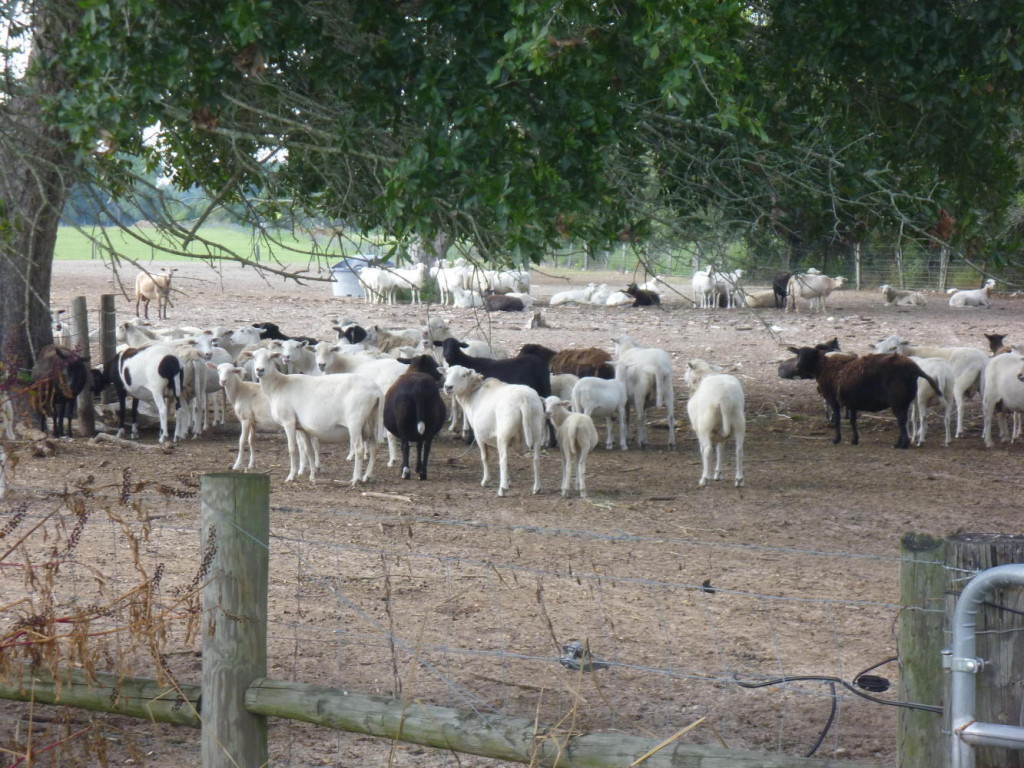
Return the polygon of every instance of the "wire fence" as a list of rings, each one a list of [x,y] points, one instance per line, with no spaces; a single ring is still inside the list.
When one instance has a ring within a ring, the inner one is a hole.
[[[828,676],[850,680],[894,655],[893,626],[900,606],[877,598],[879,583],[898,584],[898,557],[731,543],[710,530],[698,538],[666,531],[641,535],[563,527],[458,519],[405,509],[376,513],[343,508],[313,509],[272,507],[268,648],[270,676],[475,711],[536,719],[578,731],[610,730],[649,736],[667,735],[704,716],[706,724],[691,735],[694,743],[894,763],[895,710],[813,680],[752,689],[736,684],[800,676]],[[204,579],[192,490],[135,485],[127,478],[121,489],[85,488],[58,495],[37,490],[44,504],[5,509],[0,577],[5,606],[0,633],[7,665],[20,658],[189,683],[198,680],[197,588]],[[307,725],[280,722],[270,732],[275,765],[301,766],[354,754],[353,736],[318,731],[313,745]],[[125,743],[140,748],[157,737],[161,755],[194,756],[195,743],[141,729],[145,736],[122,723]],[[23,733],[7,732],[5,749],[27,750]],[[887,663],[876,674],[897,678],[895,664]],[[109,743],[103,754],[121,756]],[[39,637],[60,638],[39,646]]]

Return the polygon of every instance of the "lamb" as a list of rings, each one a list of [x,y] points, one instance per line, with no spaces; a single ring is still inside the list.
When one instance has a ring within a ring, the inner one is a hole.
[[[254,447],[256,431],[278,431],[282,428],[274,419],[270,409],[270,405],[259,384],[243,380],[244,370],[230,363],[215,364],[207,361],[206,367],[217,374],[218,380],[241,425],[237,457],[232,467],[235,472],[241,469],[246,445],[249,452],[248,471],[255,467],[255,454]],[[319,460],[315,458],[315,463],[319,465]],[[300,449],[304,447],[300,441]]]
[[[957,425],[955,437],[963,437],[964,404],[966,399],[983,392],[984,382],[984,371],[990,360],[982,350],[971,347],[914,346],[897,335],[893,335],[874,345],[874,351],[879,354],[897,352],[903,355],[928,358],[937,357],[948,360],[953,368],[954,381],[952,394],[957,407]],[[949,392],[944,392],[944,396],[949,396]]]
[[[72,437],[72,422],[78,395],[85,389],[89,375],[87,359],[74,350],[52,344],[42,348],[32,370],[31,397],[33,408],[39,416],[41,430],[45,433],[47,429],[47,417],[51,417],[53,422],[53,437],[62,437],[66,435]]]
[[[552,396],[556,396],[561,400],[570,400],[572,391],[575,385],[579,381],[579,377],[573,374],[565,373],[561,374],[551,374],[551,382]]]
[[[984,372],[983,412],[984,416],[983,439],[986,446],[991,449],[995,444],[992,434],[992,421],[998,419],[1000,430],[1000,441],[1005,442],[1011,439],[1007,432],[1006,413],[1020,414],[1024,412],[1024,382],[1020,379],[1024,371],[1024,356],[1014,353],[1003,353],[992,358]]]
[[[926,301],[923,295],[917,291],[912,291],[894,288],[887,284],[881,285],[881,292],[886,305],[889,306],[926,306]]]
[[[703,270],[698,270],[693,273],[691,280],[692,299],[694,304],[702,308],[708,308],[712,306],[712,297],[714,286],[714,281],[712,277],[712,270],[710,267]]]
[[[627,391],[624,382],[614,379],[606,379],[593,376],[581,377],[574,387],[570,397],[573,410],[593,417],[605,417],[606,433],[605,449],[611,450],[613,446],[612,417],[616,418],[619,426],[620,450],[628,450],[626,434],[627,430],[626,414],[627,400]]]
[[[982,288],[971,290],[960,290],[950,289],[951,295],[949,301],[949,307],[980,307],[991,308],[991,295],[996,284],[995,280],[991,278],[987,280]]]
[[[599,440],[598,433],[590,416],[580,413],[572,413],[568,410],[569,402],[553,395],[545,399],[545,411],[557,430],[557,441],[561,451],[563,467],[561,489],[562,496],[568,496],[571,483],[572,468],[575,463],[576,469],[576,487],[582,499],[587,497],[586,482],[585,478],[587,457]]]
[[[541,399],[533,388],[517,384],[507,384],[460,365],[452,365],[447,372],[444,385],[444,391],[459,402],[466,414],[479,446],[483,468],[482,487],[489,482],[489,458],[492,448],[497,448],[499,465],[498,496],[505,496],[509,490],[508,458],[509,450],[521,442],[532,454],[534,495],[540,491],[540,454],[545,432],[545,415]]]
[[[711,479],[720,480],[722,475],[721,468],[722,445],[730,438],[734,439],[736,452],[735,487],[741,487],[744,483],[745,396],[739,380],[702,360],[697,359],[689,361],[684,378],[692,393],[687,403],[687,412],[700,446],[702,461],[702,473],[697,487],[705,488]],[[711,458],[713,447],[715,452],[715,468],[711,471]]]
[[[743,292],[740,282],[744,272],[741,268],[727,272],[720,270],[714,270],[710,276],[713,282],[712,293],[712,306],[721,306],[721,298],[725,297],[725,307],[734,308],[742,303]]]
[[[382,429],[383,392],[379,386],[365,377],[354,374],[335,374],[316,377],[282,374],[272,363],[274,352],[266,348],[253,351],[254,370],[270,406],[273,418],[284,428],[288,442],[290,470],[285,482],[293,481],[303,471],[297,460],[301,458],[298,451],[298,432],[302,433],[304,439],[315,437],[322,441],[338,442],[348,434],[353,458],[352,485],[370,480],[375,465],[377,438]],[[315,483],[317,468],[315,462],[310,462],[309,477]],[[368,457],[365,472],[362,465],[364,455]]]
[[[676,442],[674,412],[674,401],[671,358],[663,349],[639,347],[627,334],[614,339],[616,379],[623,382],[627,390],[628,400],[637,411],[637,443],[642,448],[647,447],[646,409],[652,407],[663,407],[667,408],[668,446],[674,449]],[[627,404],[627,419],[629,408]]]
[[[385,395],[383,418],[385,429],[401,441],[402,462],[401,476],[404,480],[410,477],[410,443],[415,442],[417,450],[416,471],[420,480],[426,480],[429,457],[433,439],[443,426],[447,416],[445,405],[441,397],[438,384],[441,378],[436,361],[430,355],[421,355],[410,360],[408,368],[388,389]]]
[[[624,292],[633,298],[633,307],[646,306],[660,306],[660,298],[659,294],[653,291],[644,290],[639,288],[636,283],[632,283],[627,286]]]
[[[913,361],[904,356],[896,354],[871,354],[850,359],[846,356],[829,355],[822,350],[810,347],[789,347],[797,357],[797,378],[816,380],[819,391],[831,409],[835,434],[833,444],[841,441],[840,415],[845,408],[852,432],[851,444],[856,445],[860,442],[857,421],[857,411],[877,411],[890,408],[896,417],[899,433],[895,448],[909,448],[910,442],[907,425],[910,405],[916,396],[919,378],[926,380],[936,392],[942,393],[940,386]]]
[[[786,311],[799,311],[798,299],[804,299],[810,301],[812,312],[816,307],[823,313],[826,309],[826,300],[833,291],[840,289],[845,281],[844,277],[830,277],[823,275],[807,272],[792,275],[787,286],[787,306]]]
[[[577,288],[556,292],[549,301],[550,306],[558,306],[569,303],[588,304],[593,294],[598,287],[596,283],[590,283],[582,288]]]
[[[171,305],[170,298],[172,276],[178,268],[161,268],[159,276],[145,271],[137,275],[135,287],[136,299],[135,311],[138,318],[140,302],[144,302],[145,317],[148,321],[149,302],[153,300],[157,300],[158,319],[167,319],[167,307]]]
[[[941,405],[943,409],[943,419],[945,434],[943,445],[948,446],[950,442],[950,421],[954,401],[949,395],[953,392],[955,379],[952,367],[947,359],[939,358],[927,358],[912,356],[912,360],[939,385],[940,390],[934,390],[927,381],[919,382],[917,392],[909,413],[911,440],[918,446],[923,445],[926,431],[927,408],[932,405]]]

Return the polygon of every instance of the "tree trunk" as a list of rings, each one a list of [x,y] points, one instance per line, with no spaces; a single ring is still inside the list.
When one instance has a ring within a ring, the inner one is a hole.
[[[73,151],[66,136],[46,124],[42,112],[42,101],[67,86],[57,76],[32,76],[33,64],[40,60],[53,60],[55,49],[65,29],[61,22],[63,3],[40,3],[32,19],[35,32],[27,75],[21,85],[2,107],[0,132],[0,353],[8,376],[31,370],[39,349],[53,341],[49,312],[52,264],[59,220],[68,189],[65,173],[72,167]]]

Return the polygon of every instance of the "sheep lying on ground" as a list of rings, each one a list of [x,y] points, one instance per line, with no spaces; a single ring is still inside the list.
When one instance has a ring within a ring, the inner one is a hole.
[[[739,380],[734,376],[720,372],[719,368],[699,359],[689,361],[684,378],[692,393],[687,403],[687,410],[690,421],[699,442],[702,461],[702,472],[698,487],[706,487],[711,479],[720,480],[722,444],[730,438],[734,440],[736,448],[735,487],[741,487],[744,483],[743,467],[745,428],[745,396]],[[713,473],[710,466],[713,448],[715,452],[715,464]]]
[[[562,496],[567,496],[570,489],[573,464],[576,468],[576,486],[582,499],[587,497],[585,476],[587,457],[599,440],[597,431],[590,416],[580,413],[573,413],[568,410],[569,402],[555,396],[549,396],[545,401],[545,411],[556,428],[558,445],[561,451],[563,467],[561,490]]]
[[[598,287],[596,283],[591,283],[584,287],[565,290],[554,294],[549,301],[550,306],[557,306],[569,303],[589,304],[593,294]]]
[[[508,453],[516,444],[523,444],[533,454],[533,494],[540,491],[540,455],[545,433],[545,416],[542,401],[534,389],[524,385],[507,384],[493,378],[485,378],[482,374],[460,365],[452,365],[446,374],[444,391],[458,401],[464,410],[479,446],[483,468],[482,487],[489,481],[489,458],[493,449],[497,448],[499,464],[498,496],[505,496],[509,490]]]
[[[926,306],[926,301],[923,295],[919,292],[893,288],[887,284],[881,285],[881,292],[886,305],[889,306]]]
[[[991,295],[996,284],[994,279],[989,278],[982,288],[971,290],[961,290],[951,289],[947,292],[951,294],[949,301],[949,307],[991,307]]]

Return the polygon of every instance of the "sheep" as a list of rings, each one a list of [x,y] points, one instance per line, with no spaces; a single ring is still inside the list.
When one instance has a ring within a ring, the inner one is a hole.
[[[794,357],[781,362],[778,368],[778,377],[789,380],[796,378],[797,357]],[[839,351],[840,347],[837,337],[833,337],[831,340],[814,345],[816,349],[822,350],[827,353]]]
[[[153,300],[157,300],[158,319],[167,319],[167,306],[172,306],[170,300],[171,284],[173,275],[177,268],[161,268],[159,276],[148,272],[141,272],[137,275],[135,285],[136,303],[135,307],[136,317],[139,317],[139,311],[140,303],[144,302],[145,317],[148,321],[149,302]]]
[[[525,271],[517,271],[499,270],[486,272],[488,288],[496,294],[503,294],[528,292],[530,282],[529,273]]]
[[[702,461],[702,472],[698,485],[701,489],[706,487],[711,479],[720,480],[722,475],[721,468],[722,445],[731,437],[734,441],[736,454],[735,487],[743,487],[744,481],[745,397],[739,379],[698,358],[688,363],[684,379],[691,392],[687,405],[688,416],[699,443]],[[710,466],[713,447],[715,452],[715,464],[713,473]]]
[[[587,498],[586,482],[585,478],[587,457],[600,440],[591,416],[580,413],[573,413],[568,410],[569,402],[557,396],[553,395],[545,399],[545,412],[556,428],[557,440],[562,456],[562,474],[561,493],[563,497],[568,496],[571,484],[572,466],[576,466],[576,487],[581,498]]]
[[[277,358],[283,365],[284,372],[288,374],[300,374],[314,376],[320,375],[322,370],[318,365],[317,355],[306,340],[292,339],[282,340],[273,340],[266,346],[277,354]]]
[[[712,306],[712,298],[714,283],[711,273],[711,268],[707,268],[703,270],[698,270],[693,273],[691,280],[692,299],[694,304],[702,308],[707,308]]]
[[[264,348],[253,351],[254,371],[269,402],[273,417],[284,429],[288,442],[290,470],[285,482],[294,481],[303,469],[297,464],[299,431],[303,432],[303,439],[315,437],[322,441],[338,442],[348,434],[353,460],[352,486],[371,479],[376,459],[377,438],[382,429],[383,392],[376,383],[358,374],[334,374],[317,377],[282,374],[272,363],[275,352]],[[317,468],[315,462],[310,462],[309,477],[315,483]],[[364,454],[368,457],[364,473],[362,465]]]
[[[66,309],[50,310],[51,318],[51,325],[54,345],[66,348],[71,348],[73,333],[67,318],[61,316],[67,313]]]
[[[398,290],[409,290],[411,294],[411,303],[420,304],[420,292],[424,287],[429,274],[429,266],[424,263],[418,263],[408,267],[393,267],[386,271],[389,278],[383,282],[384,292],[388,304],[396,304],[396,294]]]
[[[804,299],[811,302],[810,310],[814,312],[815,306],[822,312],[826,312],[826,299],[834,291],[840,289],[845,281],[844,277],[832,277],[808,272],[793,274],[787,286],[787,303],[786,312],[799,311],[799,299]]]
[[[575,384],[579,381],[579,377],[571,373],[553,374],[551,376],[551,387],[552,395],[557,397],[562,400],[569,400]]]
[[[926,301],[923,295],[919,292],[893,288],[889,284],[884,284],[880,287],[884,301],[887,306],[926,306]]]
[[[53,437],[62,437],[66,435],[72,437],[72,421],[78,396],[86,387],[89,375],[87,359],[74,350],[51,343],[41,349],[32,371],[30,388],[32,404],[39,417],[41,430],[45,433],[47,429],[47,417],[51,417],[53,422]]]
[[[387,389],[385,396],[383,416],[384,425],[390,434],[400,439],[402,456],[401,477],[407,480],[410,476],[410,442],[416,443],[417,452],[416,471],[420,480],[427,480],[427,468],[433,439],[443,426],[447,416],[445,405],[441,397],[438,385],[441,379],[436,362],[432,356],[420,355],[409,361],[408,369]]]
[[[841,442],[840,409],[845,409],[851,426],[853,446],[859,444],[857,421],[857,411],[877,411],[890,408],[896,417],[899,433],[895,448],[906,449],[911,445],[907,425],[910,405],[916,395],[919,378],[925,379],[937,393],[942,393],[941,387],[913,361],[904,356],[896,354],[871,354],[858,357],[836,356],[812,347],[789,347],[797,357],[797,378],[816,380],[819,391],[831,409],[835,434],[832,443]]]
[[[488,377],[493,377],[510,384],[521,384],[533,388],[542,399],[551,395],[551,380],[548,365],[542,358],[531,354],[521,354],[514,358],[499,360],[470,356],[465,353],[466,344],[453,337],[434,343],[442,348],[445,361],[451,366],[458,365],[477,371]]]
[[[459,402],[467,416],[479,447],[483,469],[482,486],[486,486],[489,480],[489,458],[492,448],[497,448],[499,467],[498,496],[505,496],[509,490],[508,464],[509,450],[521,442],[532,454],[534,495],[540,491],[540,454],[545,432],[545,416],[541,398],[533,388],[518,384],[508,384],[460,365],[450,365],[445,378],[444,391]]]
[[[982,288],[971,290],[961,290],[951,289],[947,292],[950,293],[949,307],[980,307],[991,308],[991,295],[996,284],[995,280],[991,278],[987,280]]]
[[[525,304],[521,299],[507,295],[491,293],[484,296],[484,308],[487,312],[508,311],[515,311],[520,312],[525,310]]]
[[[615,348],[615,362],[616,378],[624,383],[628,394],[627,419],[630,403],[637,411],[637,443],[642,449],[647,447],[646,409],[652,407],[663,407],[667,408],[668,446],[673,449],[676,445],[674,402],[671,359],[665,351],[657,348],[645,348],[635,343],[632,338],[624,334],[612,340]]]
[[[714,270],[710,275],[713,283],[712,292],[712,306],[722,306],[721,297],[724,297],[726,308],[734,308],[742,302],[743,291],[739,283],[745,271],[741,268],[727,272],[720,270]]]
[[[169,410],[168,401],[173,401],[176,407],[181,407],[181,394],[184,381],[184,369],[174,347],[168,345],[155,344],[144,347],[124,349],[108,360],[103,369],[93,371],[94,393],[99,394],[110,385],[115,388],[119,404],[119,428],[116,436],[123,437],[125,430],[126,398],[131,395],[133,401],[131,412],[132,422],[131,439],[138,439],[138,411],[140,400],[152,402],[158,412],[160,427],[158,442],[163,443],[172,437],[169,431]],[[183,439],[184,435],[180,424],[176,424],[174,442]]]
[[[453,287],[458,287],[461,289],[463,277],[466,270],[465,266],[454,266],[450,267],[438,266],[434,276],[438,290],[439,303],[443,305],[453,305],[454,297]]]
[[[787,303],[788,287],[789,280],[794,274],[790,272],[781,272],[773,275],[772,282],[772,290],[774,298],[774,304],[775,308],[780,309],[785,308]]]
[[[1005,339],[1008,334],[990,333],[983,333],[988,342],[992,356],[994,356],[1003,352],[1011,351],[1011,347],[1005,345]]]
[[[914,346],[897,335],[892,335],[874,345],[874,351],[879,354],[897,352],[904,355],[928,358],[937,357],[948,360],[953,368],[954,381],[952,394],[957,407],[957,425],[955,437],[962,437],[964,433],[963,426],[965,400],[984,391],[984,371],[990,360],[982,350],[971,347]],[[949,392],[944,392],[944,396],[949,396]]]
[[[307,336],[294,336],[283,333],[278,325],[272,322],[266,322],[252,323],[253,327],[259,329],[261,334],[261,340],[275,340],[282,341],[293,340],[304,341],[311,345],[315,345],[319,339]]]
[[[247,469],[252,470],[255,465],[255,454],[254,447],[256,431],[277,431],[281,429],[280,425],[275,421],[271,412],[270,405],[259,384],[242,380],[244,370],[230,363],[215,364],[207,361],[206,367],[217,374],[218,380],[240,423],[241,429],[239,440],[237,457],[231,469],[238,472],[242,466],[245,449],[248,445],[249,457]]]
[[[632,306],[635,300],[634,297],[624,291],[619,290],[614,292],[609,295],[605,302],[605,306]]]
[[[367,337],[367,333],[366,329],[353,320],[346,319],[344,320],[333,320],[331,324],[333,330],[335,330],[339,341],[344,338],[352,345],[358,345],[365,341]]]
[[[657,293],[661,295],[665,289],[669,287],[663,276],[659,275],[655,275],[639,286],[640,289]]]
[[[606,433],[605,449],[611,450],[613,446],[613,437],[612,418],[616,417],[619,427],[620,450],[628,450],[626,413],[627,401],[627,391],[624,382],[614,379],[607,379],[594,376],[587,376],[580,378],[574,387],[570,398],[573,410],[594,417],[605,417]]]
[[[636,283],[632,283],[627,286],[624,292],[633,298],[632,307],[647,306],[660,306],[660,297],[657,292],[640,289]]]
[[[394,382],[407,371],[407,365],[392,357],[375,357],[365,354],[346,355],[341,353],[338,345],[333,345],[328,342],[320,342],[316,348],[315,355],[317,371],[324,374],[348,373],[360,375],[376,383],[383,392],[387,392]],[[399,460],[399,445],[393,434],[385,433],[389,450],[388,467],[392,466]]]
[[[564,290],[553,294],[549,301],[549,306],[558,306],[569,303],[588,304],[597,287],[597,283],[589,283],[584,287]]]
[[[557,352],[540,344],[532,343],[526,343],[520,349],[519,354],[534,354],[544,359],[547,363],[552,374],[570,373],[580,377],[597,376],[607,379],[611,379],[615,376],[611,353],[599,348],[569,348]]]
[[[772,290],[759,290],[761,291],[744,292],[743,305],[749,308],[766,308],[777,307],[777,294]]]
[[[479,308],[483,307],[483,298],[479,292],[469,289],[465,289],[456,285],[451,286],[453,298],[453,305],[457,308]]]
[[[909,416],[910,422],[910,438],[918,446],[923,445],[926,431],[927,408],[932,405],[941,405],[943,409],[944,439],[943,445],[948,446],[950,442],[950,421],[954,401],[950,396],[954,389],[955,376],[948,360],[941,358],[927,358],[913,356],[909,357],[940,386],[940,390],[934,390],[927,381],[919,382],[915,398],[911,405]]]
[[[1024,371],[1024,356],[1013,352],[997,355],[991,359],[984,373],[983,414],[984,418],[983,439],[986,447],[992,448],[995,444],[992,434],[992,422],[998,419],[1000,431],[1000,441],[1005,442],[1011,440],[1006,423],[1006,413],[1020,414],[1024,412],[1024,380],[1020,379]]]
[[[596,287],[594,291],[591,295],[589,303],[595,306],[606,306],[608,299],[613,293],[611,288],[606,283],[602,283]]]

